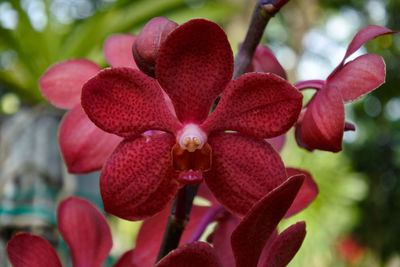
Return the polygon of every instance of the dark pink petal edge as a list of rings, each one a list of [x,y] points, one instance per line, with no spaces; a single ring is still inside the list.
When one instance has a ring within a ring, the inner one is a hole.
[[[304,175],[297,175],[290,178],[259,201],[249,212],[243,219],[231,235],[231,243],[236,261],[236,267],[256,267],[261,253],[267,241],[294,200],[304,180]]]
[[[288,177],[300,174],[304,175],[305,177],[304,181],[296,197],[291,206],[283,218],[287,218],[301,211],[311,204],[317,196],[319,191],[316,183],[309,172],[305,170],[294,168],[286,168],[287,173]]]
[[[298,222],[288,228],[284,231],[274,240],[269,249],[268,255],[266,259],[265,264],[261,267],[268,267],[272,266],[277,267],[285,267],[293,258],[296,254],[300,248],[302,244],[306,234],[306,227],[305,222]]]

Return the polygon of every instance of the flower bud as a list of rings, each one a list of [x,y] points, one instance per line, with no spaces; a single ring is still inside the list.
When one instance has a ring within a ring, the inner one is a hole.
[[[171,31],[172,32],[178,25],[178,24],[163,17],[156,17],[149,21],[143,28],[133,43],[132,50],[134,58],[139,69],[148,75],[154,77],[155,75],[155,65],[159,49],[161,45]]]

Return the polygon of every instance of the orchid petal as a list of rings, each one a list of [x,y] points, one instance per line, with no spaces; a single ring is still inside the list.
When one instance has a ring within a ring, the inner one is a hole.
[[[180,124],[170,111],[165,101],[162,90],[154,79],[137,70],[126,67],[122,68],[112,68],[103,70],[85,84],[82,91],[82,106],[89,117],[97,126],[106,131],[125,137],[134,136],[142,133],[148,130],[160,130],[174,132],[180,127]]]
[[[138,69],[135,63],[132,52],[132,46],[134,41],[136,37],[130,34],[116,34],[110,36],[105,40],[104,47],[104,54],[106,59],[110,66],[117,67],[132,67]]]
[[[81,89],[84,83],[98,72],[100,71],[100,67],[91,61],[83,59],[73,59],[52,65],[39,79],[39,86],[41,91],[45,98],[55,106],[60,108],[69,109],[79,103],[80,103]]]
[[[342,141],[344,129],[344,104],[340,93],[336,87],[329,86],[329,83],[324,89],[319,91],[309,104],[302,121],[301,130],[302,141],[310,148],[336,152],[340,151],[342,148]]]
[[[360,30],[353,38],[353,39],[348,47],[348,48],[342,62],[344,62],[347,58],[348,57],[356,51],[363,45],[370,40],[385,34],[392,34],[396,33],[396,32],[384,27],[376,25],[369,25]]]
[[[171,160],[171,149],[175,141],[174,137],[166,133],[152,136],[139,137],[135,139],[126,139],[117,147],[104,166],[101,173],[100,180],[100,186],[102,199],[104,204],[104,208],[107,212],[127,220],[140,220],[153,215],[165,208],[169,201],[173,199],[179,188],[178,182],[176,180],[178,173],[172,169]]]
[[[137,236],[133,261],[136,266],[147,267],[151,267],[156,261],[158,253],[164,232],[171,209],[169,205],[168,207],[156,215],[144,221]],[[193,205],[190,215],[190,219],[186,226],[180,241],[180,245],[185,244],[193,234],[201,220],[209,208],[210,207],[204,207]]]
[[[27,233],[17,233],[7,244],[7,254],[10,261],[13,267],[62,267],[59,259],[54,249],[47,240],[39,236],[34,235]]]
[[[100,267],[107,257],[112,245],[112,239],[110,229],[104,216],[91,202],[75,197],[70,197],[61,203],[58,209],[58,225],[60,233],[68,246],[74,267],[83,267],[87,266]]]
[[[305,177],[304,181],[294,201],[289,209],[283,218],[287,218],[299,212],[304,209],[311,204],[313,200],[317,197],[318,193],[318,187],[316,183],[309,172],[304,170],[293,168],[286,168],[287,176],[289,177],[300,174],[304,175]]]
[[[156,66],[156,77],[161,86],[167,93],[170,97],[175,107],[177,116],[183,123],[188,122],[192,122],[201,123],[208,115],[213,102],[226,86],[231,79],[233,71],[233,57],[230,45],[224,32],[216,23],[202,19],[194,19],[180,26],[170,33],[165,41],[161,46],[158,56]]]
[[[177,267],[175,266],[184,267],[220,267],[222,266],[219,260],[215,254],[215,252],[211,246],[204,242],[196,242],[179,247],[171,252],[158,263],[155,267]]]
[[[226,209],[237,215],[242,216],[259,200],[269,192],[286,180],[286,173],[281,159],[279,155],[266,141],[254,139],[234,133],[220,133],[209,137],[209,142],[213,149],[213,165],[211,171],[204,173],[206,183],[217,199]]]
[[[359,57],[345,64],[343,68],[336,73],[328,82],[330,85],[339,89],[341,93],[344,102],[355,100],[363,95],[372,91],[385,82],[385,64],[383,60],[380,56],[373,54],[368,54]]]
[[[211,203],[211,206],[219,205],[219,203],[215,198],[215,197],[210,190],[206,184],[207,183],[201,183],[198,189],[197,196],[201,197],[207,200]]]
[[[284,133],[292,127],[299,115],[302,105],[302,95],[297,89],[281,78],[273,74],[249,73],[243,75],[229,84],[215,110],[201,127],[207,132],[211,132],[229,130],[237,131],[247,135],[259,138],[268,138],[275,137]]]
[[[288,228],[279,235],[273,242],[270,247],[268,255],[262,267],[268,267],[272,266],[277,267],[285,267],[293,258],[298,251],[306,235],[305,224],[304,222],[298,222]]]
[[[236,261],[236,267],[253,267],[257,266],[260,255],[267,241],[292,203],[303,182],[304,178],[301,174],[290,178],[263,198],[254,206],[252,208],[235,229],[231,237],[231,243]]]
[[[65,162],[70,173],[87,173],[95,170],[99,170],[116,146],[122,141],[121,137],[111,134],[105,132],[92,123],[83,111],[81,106],[77,105],[63,117],[59,131],[59,142],[61,151]]]
[[[256,49],[251,63],[249,67],[246,72],[258,72],[273,73],[281,77],[286,80],[287,78],[286,72],[277,59],[271,50],[266,46],[262,45],[258,45]]]
[[[235,260],[232,249],[231,244],[231,235],[234,230],[240,222],[239,218],[230,214],[226,212],[218,221],[218,222],[213,233],[213,237],[212,242],[215,251],[218,257],[221,261],[223,267],[228,267],[235,266]]]
[[[333,78],[336,74],[343,66],[347,58],[356,51],[363,45],[370,40],[385,34],[391,34],[398,33],[396,32],[384,27],[375,25],[369,25],[360,30],[353,38],[353,39],[348,48],[344,57],[337,67],[335,69],[329,76],[326,81],[328,81]]]
[[[145,267],[140,265],[135,265],[133,262],[134,254],[134,250],[128,250],[123,254],[113,266],[114,267],[140,267],[138,266]]]

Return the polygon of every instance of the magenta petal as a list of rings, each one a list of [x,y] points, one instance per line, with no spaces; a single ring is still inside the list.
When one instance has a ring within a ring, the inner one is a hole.
[[[245,215],[252,206],[269,192],[286,180],[286,172],[279,154],[265,141],[246,137],[239,134],[231,133],[220,133],[209,137],[209,142],[213,150],[213,159],[211,171],[204,173],[206,183],[217,199],[224,207],[233,213],[240,216]]]
[[[271,50],[266,46],[262,45],[258,45],[255,52],[251,63],[247,71],[245,72],[258,72],[273,73],[281,77],[286,80],[287,76],[285,71]]]
[[[316,183],[309,172],[304,170],[293,168],[286,168],[287,173],[288,177],[300,174],[304,175],[305,177],[304,181],[294,201],[289,209],[283,218],[287,218],[299,212],[304,209],[317,197],[318,193],[318,187]]]
[[[134,251],[134,250],[129,250],[124,253],[113,266],[114,267],[140,267],[138,266],[145,267],[140,265],[136,265],[133,263]]]
[[[61,203],[58,209],[58,219],[57,217],[59,231],[69,248],[74,267],[84,267],[86,266],[101,267],[112,247],[112,241],[110,229],[104,216],[93,204],[88,201],[74,197],[70,197]]]
[[[100,180],[100,187],[104,208],[107,212],[127,220],[140,220],[153,215],[165,208],[169,201],[173,199],[179,189],[179,185],[176,180],[178,173],[172,169],[171,158],[171,149],[176,139],[171,135],[165,133],[152,136],[140,137],[136,139],[126,139],[117,147],[104,166],[101,173]]]
[[[216,23],[202,19],[194,19],[180,26],[170,33],[160,49],[156,65],[156,77],[162,87],[170,97],[175,107],[178,118],[183,122],[202,122],[208,115],[213,102],[226,86],[231,79],[233,71],[233,57],[230,45],[224,32]]]
[[[385,82],[385,64],[383,60],[380,56],[373,54],[368,54],[359,57],[354,60],[347,63],[333,76],[331,78],[328,83],[332,86],[337,88],[340,90],[344,102],[354,100],[375,89]]]
[[[59,131],[59,142],[61,151],[65,162],[70,173],[87,173],[92,171],[101,169],[104,163],[114,149],[122,140],[122,138],[113,134],[106,133],[91,122],[87,116],[83,111],[81,106],[77,105],[63,117]]]
[[[230,214],[226,212],[218,221],[218,222],[213,233],[212,243],[218,257],[221,261],[223,267],[228,267],[235,266],[235,260],[232,249],[231,244],[231,235],[234,230],[240,222],[239,218]]]
[[[62,267],[58,257],[54,249],[47,240],[39,236],[34,235],[27,233],[17,233],[7,244],[7,254],[10,261],[13,267]]]
[[[128,66],[137,69],[132,53],[132,46],[134,41],[136,37],[130,34],[116,34],[110,36],[105,40],[104,47],[104,54],[106,59],[110,66],[117,67],[124,67]]]
[[[288,228],[277,237],[273,242],[270,247],[268,255],[265,261],[265,264],[261,267],[268,267],[272,266],[277,267],[285,267],[292,259],[298,251],[306,235],[305,224],[304,222],[298,222]]]
[[[202,242],[196,242],[179,247],[171,252],[158,263],[155,267],[205,267],[220,267],[222,266],[214,251],[212,247],[206,243]]]
[[[302,95],[297,89],[281,78],[273,74],[248,73],[231,82],[224,92],[220,101],[215,110],[202,126],[206,132],[229,130],[238,131],[244,134],[260,138],[268,138],[275,137],[284,133],[296,122],[300,112],[302,104]]]
[[[310,102],[302,120],[301,131],[301,135],[304,142],[310,149],[317,149],[335,152],[341,151],[342,146],[342,141],[344,129],[344,104],[340,93],[336,87],[329,86],[329,83],[324,89],[320,90]]]
[[[137,70],[125,67],[123,68],[115,68],[105,69],[85,84],[82,91],[82,106],[89,117],[97,126],[106,131],[122,136],[134,136],[142,133],[148,130],[160,130],[174,132],[180,127],[180,124],[171,112],[166,103],[161,89],[158,84],[157,81]]]
[[[52,65],[39,79],[39,86],[44,97],[54,105],[60,108],[70,109],[71,108],[80,102],[81,89],[83,84],[100,70],[100,67],[91,61],[84,59],[73,59]]]
[[[263,248],[280,221],[292,203],[303,182],[304,178],[301,174],[290,178],[263,198],[253,207],[236,228],[232,234],[231,239],[231,243],[236,261],[236,267],[256,267]]]
[[[171,209],[171,205],[170,205],[162,211],[156,215],[144,221],[141,227],[136,240],[136,244],[134,252],[134,265],[142,267],[151,267],[155,263],[162,240],[167,222]],[[180,241],[180,245],[185,244],[193,234],[209,207],[198,206],[194,205],[190,214],[190,220],[186,226]]]

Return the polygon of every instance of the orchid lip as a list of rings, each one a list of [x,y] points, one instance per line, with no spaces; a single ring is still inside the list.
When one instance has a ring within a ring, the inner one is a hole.
[[[205,132],[197,125],[193,123],[189,123],[184,126],[183,129],[178,132],[177,137],[177,142],[181,148],[190,152],[194,152],[197,149],[202,149],[202,148],[207,142],[207,136]]]

